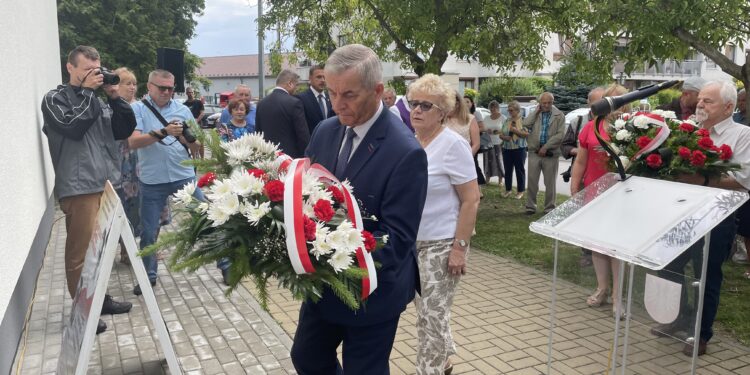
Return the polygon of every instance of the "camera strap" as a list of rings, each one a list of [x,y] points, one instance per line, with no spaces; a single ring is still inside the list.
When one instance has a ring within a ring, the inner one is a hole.
[[[144,98],[141,101],[155,116],[162,124],[164,128],[169,124],[166,120],[160,113],[148,100]],[[181,142],[180,143],[178,137],[178,141],[187,152],[189,157],[192,158],[191,152],[187,146]],[[159,140],[158,143],[163,145],[167,145],[161,140]]]

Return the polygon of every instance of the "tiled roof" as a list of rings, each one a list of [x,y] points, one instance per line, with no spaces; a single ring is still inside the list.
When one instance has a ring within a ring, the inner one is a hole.
[[[258,54],[252,55],[221,56],[209,57],[202,57],[203,64],[196,70],[196,75],[210,78],[229,77],[258,77]],[[269,55],[264,55],[264,68],[266,76],[272,74],[269,62]],[[290,65],[285,57],[282,67],[296,69],[298,64]]]

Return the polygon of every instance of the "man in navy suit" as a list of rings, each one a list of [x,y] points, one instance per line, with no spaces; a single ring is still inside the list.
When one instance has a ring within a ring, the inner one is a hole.
[[[277,144],[282,151],[293,158],[298,158],[302,156],[310,138],[310,133],[307,126],[301,101],[293,95],[299,80],[299,75],[289,69],[283,69],[276,79],[276,86],[270,94],[258,103],[256,115],[256,132],[262,132],[265,140]]]
[[[373,253],[374,260],[381,265],[377,270],[377,288],[358,311],[353,311],[345,305],[327,287],[318,303],[307,301],[303,303],[291,353],[293,364],[300,375],[329,375],[342,372],[337,366],[337,347],[343,343],[343,372],[350,375],[368,374],[389,374],[389,359],[400,315],[412,300],[419,284],[415,247],[416,236],[426,195],[427,177],[427,156],[409,130],[382,105],[383,87],[381,66],[376,54],[365,46],[354,44],[339,48],[329,58],[324,69],[333,108],[339,116],[325,120],[316,127],[305,155],[335,173],[340,180],[349,179],[365,216],[375,215],[378,221],[365,220],[364,228],[378,236],[390,236],[385,247]]]
[[[325,91],[326,83],[324,71],[324,67],[320,65],[313,65],[309,71],[309,89],[297,95],[303,104],[306,121],[311,135],[315,127],[322,121],[335,115],[329,98]]]

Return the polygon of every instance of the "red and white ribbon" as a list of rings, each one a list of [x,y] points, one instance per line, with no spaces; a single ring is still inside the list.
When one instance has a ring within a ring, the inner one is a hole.
[[[632,121],[636,121],[639,117],[643,117],[647,119],[647,124],[654,125],[659,128],[655,136],[647,145],[647,146],[640,150],[633,156],[632,160],[636,160],[643,155],[646,155],[655,150],[666,141],[671,131],[662,117],[651,113],[642,113],[638,112]]]
[[[286,242],[290,260],[295,270],[299,274],[315,272],[311,261],[304,234],[302,209],[303,205],[302,184],[304,174],[309,170],[313,176],[327,184],[333,185],[341,188],[347,209],[347,215],[354,228],[363,230],[363,226],[361,214],[358,204],[347,187],[339,182],[335,176],[319,164],[310,165],[309,159],[294,159],[289,165],[285,181],[284,198],[284,220],[287,232]],[[377,276],[374,262],[370,253],[363,248],[358,248],[355,253],[358,267],[368,270],[368,275],[362,279],[362,300],[366,299],[377,287]]]

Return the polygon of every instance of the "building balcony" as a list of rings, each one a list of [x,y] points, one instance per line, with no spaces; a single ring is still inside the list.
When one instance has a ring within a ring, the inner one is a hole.
[[[647,63],[643,63],[642,68],[637,68],[629,74],[628,78],[636,80],[654,80],[658,81],[676,79],[683,79],[692,76],[701,76],[704,60],[686,60],[680,61],[668,60],[651,66]],[[616,72],[623,71],[624,67],[623,63],[616,63],[614,71]]]

